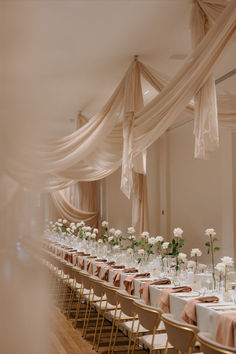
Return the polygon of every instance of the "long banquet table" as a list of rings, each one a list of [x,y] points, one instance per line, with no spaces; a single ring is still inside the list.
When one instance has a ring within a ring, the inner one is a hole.
[[[219,318],[219,316],[227,311],[227,307],[231,313],[233,308],[236,308],[234,303],[221,301],[217,304],[201,303],[197,303],[196,306],[197,326],[201,332],[209,332],[215,339]],[[77,255],[76,258],[71,257],[71,262],[68,262],[68,255],[73,252],[58,245],[48,244],[46,241],[43,246],[58,259],[62,262],[66,262],[71,265],[73,259],[75,269],[79,268],[78,266],[83,259],[84,263],[84,269],[86,272],[88,264],[92,261],[92,272],[94,276],[98,264],[103,264],[105,263],[96,262],[96,258],[91,259],[87,256]],[[170,311],[176,319],[183,321],[181,317],[184,307],[188,300],[196,298],[196,293],[191,298],[191,292],[186,296],[181,296],[185,294],[177,293],[169,294]],[[164,288],[173,287],[173,283],[172,285],[149,285],[150,301],[150,306],[158,307],[158,298],[161,292]],[[143,283],[147,281],[147,277],[141,278],[134,279],[134,296],[140,296],[139,290]],[[120,273],[120,288],[125,290],[124,281],[129,275],[133,275],[135,273]],[[108,283],[113,284],[113,277],[119,269],[109,269]],[[102,277],[107,268],[104,266],[100,268],[99,278],[103,278]],[[157,277],[149,277],[148,280],[157,280]],[[234,333],[234,343],[236,343],[236,330]],[[236,312],[234,309],[233,312]]]

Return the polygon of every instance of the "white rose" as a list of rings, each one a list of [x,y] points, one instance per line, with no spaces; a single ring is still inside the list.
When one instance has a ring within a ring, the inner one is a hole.
[[[184,253],[180,252],[178,256],[179,259],[183,261],[186,261],[187,257],[188,256]]]
[[[198,265],[199,271],[204,271],[207,267],[207,265],[205,264],[200,264]]]
[[[113,236],[109,236],[111,237],[108,237],[108,242],[110,242],[114,240]]]
[[[97,242],[99,243],[97,244],[103,244],[103,240],[101,239],[100,238]]]
[[[85,222],[83,221],[81,221],[80,224],[80,226],[84,227],[85,226]]]
[[[86,237],[90,237],[91,236],[91,232],[86,232],[85,235]]]
[[[108,226],[108,222],[107,221],[103,221],[102,223],[102,227],[107,228]]]
[[[191,257],[196,257],[194,256],[200,257],[202,254],[201,250],[198,248],[193,248],[191,251]]]
[[[196,262],[191,260],[189,262],[188,260],[187,267],[189,269],[195,269],[196,267]]]
[[[96,234],[94,233],[92,233],[91,236],[92,239],[96,239]]]
[[[61,223],[62,221],[61,217],[59,220],[58,218],[58,222]]]
[[[71,224],[70,222],[70,227],[76,226],[75,225],[75,223],[73,221]]]
[[[166,250],[168,248],[169,244],[169,242],[164,242],[162,245],[162,249]]]
[[[156,242],[156,238],[155,237],[151,237],[148,239],[148,243],[152,245],[154,245]]]
[[[221,260],[225,265],[229,266],[233,266],[234,263],[232,258],[227,256],[223,256],[225,257],[221,258]]]
[[[223,274],[224,274],[226,269],[226,265],[223,261],[222,263],[218,263],[215,267],[216,270]]]
[[[161,236],[156,236],[156,240],[157,244],[159,242],[161,242],[165,239]]]
[[[146,238],[150,237],[149,236],[149,232],[142,232],[141,235],[141,237]]]
[[[145,251],[143,250],[145,249],[139,249],[138,251],[138,255],[143,256]]]
[[[180,228],[178,227],[174,229],[173,232],[174,236],[178,238],[182,238],[183,232],[184,231]]]
[[[205,230],[205,234],[206,236],[210,236],[214,237],[216,234],[216,233],[214,229],[215,228],[209,228]]]
[[[136,240],[136,237],[133,235],[131,235],[127,238],[130,240]]]
[[[128,248],[127,251],[128,254],[133,254],[133,249],[132,248]]]
[[[98,229],[96,228],[94,228],[93,231],[93,233],[97,234],[98,233]]]
[[[128,227],[127,232],[128,234],[132,235],[136,232],[135,231],[134,227]]]
[[[63,224],[66,224],[67,222],[67,220],[65,218],[63,221]]]
[[[68,232],[70,232],[71,231],[69,227],[67,227],[66,230]]]
[[[109,233],[112,234],[116,233],[115,232],[115,230],[116,229],[113,228],[109,229]]]
[[[122,235],[122,231],[118,229],[118,230],[115,231],[115,235],[116,237],[120,237]]]

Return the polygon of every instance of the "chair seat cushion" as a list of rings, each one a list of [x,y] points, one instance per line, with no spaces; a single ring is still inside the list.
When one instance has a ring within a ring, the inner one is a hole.
[[[160,334],[156,334],[154,338],[154,342],[153,349],[159,349],[163,348],[164,349],[166,347],[167,339],[168,338],[166,333],[158,333]],[[151,348],[152,340],[153,336],[150,334],[151,335],[146,335],[139,337],[139,343],[143,345],[146,348]],[[168,348],[173,348],[169,343],[168,344]]]

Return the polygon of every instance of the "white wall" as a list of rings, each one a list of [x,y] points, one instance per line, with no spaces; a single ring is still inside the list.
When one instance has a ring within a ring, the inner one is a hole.
[[[193,154],[194,150],[193,123],[188,123],[183,126],[175,129],[168,133],[168,141],[169,153],[168,157],[169,171],[169,200],[168,204],[169,224],[169,232],[172,232],[173,228],[179,226],[184,230],[184,236],[185,242],[184,251],[188,252],[194,247],[198,247],[205,251],[201,261],[207,260],[204,244],[206,240],[204,233],[205,228],[214,227],[220,240],[219,244],[221,251],[217,253],[218,257],[222,255],[226,255],[233,256],[234,252],[233,247],[233,223],[232,170],[232,135],[230,131],[226,129],[220,129],[220,149],[211,155],[209,160],[202,160],[194,159]]]
[[[199,160],[194,158],[194,148],[193,123],[188,123],[168,132],[149,148],[148,152],[147,171],[148,197],[151,235],[163,235],[166,239],[171,238],[173,229],[179,226],[184,230],[185,245],[183,251],[189,254],[192,248],[198,247],[204,252],[201,261],[209,263],[204,244],[206,240],[204,233],[206,228],[215,228],[221,249],[217,254],[217,258],[225,255],[234,256],[234,214],[236,218],[236,188],[233,195],[233,178],[236,182],[236,162],[232,164],[233,158],[236,154],[236,133],[232,145],[232,133],[226,128],[220,128],[220,149],[212,154],[208,160]],[[104,209],[104,217],[110,221],[110,226],[124,230],[131,225],[131,202],[123,194],[120,189],[120,170],[107,178],[104,185],[105,195],[103,203]]]

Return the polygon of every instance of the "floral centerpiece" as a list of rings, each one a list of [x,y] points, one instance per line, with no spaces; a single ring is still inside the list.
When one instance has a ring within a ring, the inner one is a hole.
[[[169,255],[173,256],[175,259],[175,265],[170,266],[175,269],[177,275],[177,273],[180,268],[180,264],[184,263],[183,262],[183,261],[179,255],[180,251],[179,253],[180,248],[182,248],[184,244],[184,240],[182,238],[183,234],[183,230],[182,229],[178,227],[179,228],[175,228],[173,231],[174,236],[172,240],[169,244],[168,247]]]
[[[215,270],[215,265],[214,254],[215,252],[220,250],[220,248],[214,245],[216,241],[218,241],[219,240],[215,237],[216,235],[216,233],[214,229],[213,228],[209,228],[205,230],[205,234],[208,238],[209,236],[209,241],[206,242],[205,245],[207,248],[207,254],[211,254],[212,269],[212,273],[213,283],[214,289],[216,289],[216,285]]]
[[[195,262],[195,268],[194,266],[195,270],[194,273],[197,273],[198,269],[198,258],[201,257],[202,253],[200,249],[198,248],[193,248],[191,251],[191,252],[190,256],[194,258]]]
[[[220,277],[220,281],[223,277],[224,283],[224,291],[227,292],[227,277],[230,266],[231,268],[234,264],[234,263],[231,257],[226,256],[222,258],[221,259],[222,262],[221,262],[216,265],[215,268],[219,273]]]

